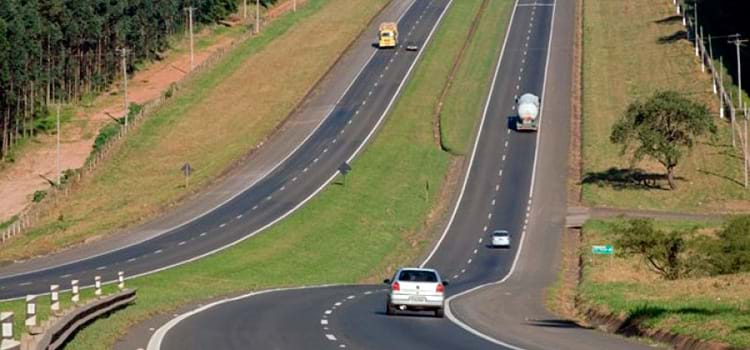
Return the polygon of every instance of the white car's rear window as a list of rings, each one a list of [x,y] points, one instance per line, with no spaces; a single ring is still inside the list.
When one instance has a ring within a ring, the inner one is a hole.
[[[398,281],[417,282],[437,282],[438,278],[436,274],[430,271],[410,270],[404,270],[399,274]]]

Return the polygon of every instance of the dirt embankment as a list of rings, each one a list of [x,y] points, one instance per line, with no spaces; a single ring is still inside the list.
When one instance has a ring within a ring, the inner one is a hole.
[[[31,204],[34,192],[48,189],[50,185],[47,179],[56,179],[57,164],[56,135],[39,135],[32,143],[20,151],[13,162],[0,167],[0,217],[0,222],[4,222],[22,211]],[[73,119],[61,127],[60,154],[60,170],[77,169],[83,166],[92,149],[95,138],[101,128],[114,118],[125,114],[121,82],[101,94],[88,106],[76,105]],[[173,84],[182,80],[191,69],[190,53],[183,43],[178,44],[179,50],[173,50],[165,60],[150,63],[144,68],[136,72],[128,81],[128,102],[142,104],[157,98]],[[199,66],[215,53],[230,47],[235,39],[229,35],[211,36],[212,28],[206,28],[195,36],[197,41],[205,40],[211,44],[196,46],[194,54],[194,66]],[[291,10],[294,6],[290,0],[271,8],[264,16],[264,20],[271,20]],[[297,6],[303,5],[307,0],[297,0]]]

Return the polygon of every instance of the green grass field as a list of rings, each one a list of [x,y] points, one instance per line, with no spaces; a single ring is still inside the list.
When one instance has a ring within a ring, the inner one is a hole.
[[[675,281],[662,280],[638,258],[595,256],[590,255],[590,246],[596,244],[610,244],[614,239],[609,232],[611,224],[619,220],[607,221],[590,221],[584,227],[584,239],[581,252],[585,259],[583,278],[579,288],[580,301],[586,306],[632,318],[642,318],[643,324],[649,327],[668,330],[674,333],[688,335],[701,339],[719,341],[743,348],[750,347],[750,273],[743,274],[684,279]],[[658,227],[665,229],[677,229],[697,226],[704,230],[711,230],[718,227],[719,223],[693,222],[672,222],[662,221],[657,223]]]
[[[414,73],[377,137],[353,164],[345,186],[332,185],[294,214],[261,234],[222,252],[189,264],[128,282],[128,286],[139,288],[137,303],[90,326],[77,335],[69,347],[77,349],[109,348],[132,325],[159,313],[167,312],[183,305],[214,297],[273,287],[331,283],[354,283],[380,277],[401,264],[408,263],[423,251],[431,240],[423,231],[426,216],[437,203],[438,194],[453,156],[439,148],[433,141],[432,113],[456,55],[445,55],[446,50],[456,50],[465,39],[451,34],[468,26],[465,16],[467,8],[475,7],[480,0],[455,1]],[[506,24],[496,22],[498,18],[507,19],[512,1],[503,1],[504,6],[494,6],[485,14],[484,21],[490,21],[501,38]],[[21,314],[24,306],[19,302],[1,304],[0,308]],[[486,52],[472,56],[476,58],[494,54],[501,42],[497,41],[496,46],[486,45]],[[480,104],[485,92],[460,100]],[[489,64],[484,60],[467,60],[462,65]],[[476,119],[466,118],[465,122],[473,125]]]
[[[628,2],[610,1],[584,1],[583,114],[583,150],[584,174],[583,199],[588,205],[634,208],[706,212],[724,212],[747,211],[750,207],[750,191],[743,187],[741,151],[732,149],[728,124],[715,117],[720,131],[715,140],[706,140],[699,143],[677,168],[677,190],[650,189],[624,184],[618,181],[617,172],[629,166],[629,158],[620,155],[620,148],[609,141],[611,126],[633,99],[650,95],[657,89],[675,89],[709,105],[712,113],[718,114],[718,101],[711,92],[710,75],[701,72],[699,62],[693,53],[693,46],[684,39],[673,40],[683,28],[679,20],[671,20],[674,10],[670,1],[637,0]],[[653,161],[644,161],[636,166],[648,173],[663,174],[664,169]],[[667,188],[665,179],[661,186]]]
[[[470,65],[461,65],[458,69],[452,86],[446,95],[443,109],[440,117],[441,127],[440,131],[443,145],[451,153],[462,155],[467,153],[476,127],[477,116],[483,112],[484,99],[477,99],[477,96],[485,96],[491,82],[495,61],[499,53],[505,33],[497,28],[508,22],[512,5],[507,1],[489,1],[483,17],[477,26],[474,38],[467,47],[464,60],[477,63]]]

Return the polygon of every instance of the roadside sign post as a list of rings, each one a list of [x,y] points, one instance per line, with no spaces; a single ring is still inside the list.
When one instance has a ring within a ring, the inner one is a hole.
[[[345,161],[338,169],[341,174],[342,174],[343,178],[343,186],[346,186],[346,175],[352,170],[351,166],[347,163]]]
[[[189,163],[185,163],[182,167],[181,170],[185,178],[185,187],[186,189],[189,185],[189,182],[190,176],[194,170]]]
[[[611,266],[612,262],[614,254],[614,247],[611,245],[593,245],[592,248],[592,255],[609,255],[610,257],[610,264]],[[592,263],[593,261],[593,256],[592,258]]]

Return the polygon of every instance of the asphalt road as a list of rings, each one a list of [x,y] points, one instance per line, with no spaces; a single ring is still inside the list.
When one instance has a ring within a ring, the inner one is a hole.
[[[100,275],[104,281],[116,280],[118,271],[123,271],[130,277],[151,273],[200,258],[248,238],[281,219],[306,202],[334,178],[340,166],[354,157],[376,131],[399,91],[418,55],[401,49],[389,50],[372,49],[372,56],[324,121],[302,145],[270,174],[254,185],[223,205],[196,220],[164,234],[137,244],[89,258],[39,270],[0,277],[0,300],[47,292],[50,284],[59,284],[67,288],[71,279],[78,279],[82,285],[92,285],[95,276]],[[412,4],[400,20],[401,40],[423,43],[447,4],[447,0],[418,0]],[[360,40],[373,40],[372,33],[367,32]]]
[[[544,107],[540,133],[521,133],[510,130],[508,118],[514,114],[514,98],[528,91],[549,100],[569,106],[572,35],[553,38],[553,21],[570,31],[574,21],[573,0],[518,0],[510,27],[462,191],[445,233],[423,265],[438,269],[451,283],[446,292],[452,299],[451,320],[434,318],[428,314],[412,313],[396,316],[385,316],[385,285],[296,289],[242,297],[183,315],[158,331],[148,349],[161,345],[162,349],[196,349],[208,346],[224,349],[253,348],[262,349],[333,348],[380,349],[481,349],[485,348],[536,349],[625,349],[641,347],[636,343],[581,328],[548,314],[543,305],[543,290],[555,276],[560,236],[565,214],[565,189],[569,108]],[[511,249],[492,249],[487,245],[490,233],[497,228],[511,231],[513,244]],[[548,53],[555,77],[554,85],[546,86]],[[523,254],[516,254],[524,241],[539,245],[523,248]],[[550,153],[539,157],[539,150]],[[557,118],[548,122],[543,118]]]

